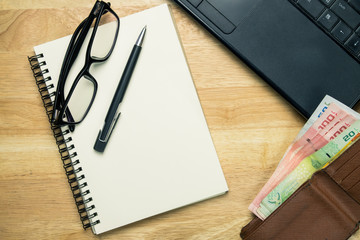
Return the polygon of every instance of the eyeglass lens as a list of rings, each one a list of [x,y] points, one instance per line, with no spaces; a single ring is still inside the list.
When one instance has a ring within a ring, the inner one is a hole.
[[[79,75],[75,78],[73,74],[69,74],[65,82],[64,89],[64,97],[69,100],[65,104],[62,118],[62,122],[69,124],[81,122],[85,117],[94,99],[96,92],[96,80],[86,74],[87,70],[83,72],[87,75]],[[116,41],[116,36],[118,32],[118,23],[116,16],[110,11],[108,11],[104,14],[97,17],[101,19],[94,19],[93,26],[95,21],[99,21],[99,26],[103,26],[100,28],[95,28],[95,35],[89,53],[91,58],[95,60],[105,60],[110,55]],[[93,30],[91,28],[88,35],[89,38]],[[89,71],[89,66],[87,66]]]
[[[79,122],[83,119],[87,112],[88,108],[89,108],[95,93],[95,84],[93,80],[89,76],[83,75],[76,84],[74,90],[71,95],[67,104],[65,107],[65,111],[69,113],[70,111],[71,116],[63,116],[63,122],[70,123]]]
[[[100,17],[100,21],[99,26],[104,25],[100,28],[98,28],[91,48],[90,55],[93,58],[98,59],[102,59],[106,57],[110,54],[112,48],[116,37],[117,30],[117,26],[116,17],[110,12],[106,13]],[[109,23],[107,24],[104,23]]]

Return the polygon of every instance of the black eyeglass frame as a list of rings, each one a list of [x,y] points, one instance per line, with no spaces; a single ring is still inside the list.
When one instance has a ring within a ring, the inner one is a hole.
[[[75,31],[71,39],[64,58],[57,87],[53,109],[52,122],[58,125],[72,125],[72,131],[74,128],[73,124],[77,124],[83,121],[88,113],[94,101],[98,86],[96,79],[91,75],[89,71],[91,64],[103,62],[107,60],[112,53],[117,41],[120,24],[120,20],[116,13],[110,8],[110,4],[102,1],[96,1],[96,2],[88,17],[82,21]],[[117,27],[112,45],[107,55],[101,58],[91,56],[91,50],[100,21],[101,17],[108,12],[115,16],[117,24]],[[94,85],[94,92],[88,107],[79,121],[74,121],[70,111],[67,106],[71,98],[78,83],[82,77],[84,77],[91,81]],[[93,22],[96,19],[88,45],[85,57],[85,63],[75,79],[66,98],[64,96],[64,91],[65,83],[71,68],[76,58]],[[63,120],[64,114],[68,121]]]

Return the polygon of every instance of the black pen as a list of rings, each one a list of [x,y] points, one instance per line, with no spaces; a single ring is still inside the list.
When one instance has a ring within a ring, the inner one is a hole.
[[[99,152],[104,152],[106,146],[113,130],[121,113],[117,113],[119,105],[122,101],[126,91],[128,84],[130,80],[138,58],[141,51],[144,37],[146,30],[146,25],[142,30],[133,48],[126,65],[117,88],[106,116],[103,128],[98,135],[93,149]]]

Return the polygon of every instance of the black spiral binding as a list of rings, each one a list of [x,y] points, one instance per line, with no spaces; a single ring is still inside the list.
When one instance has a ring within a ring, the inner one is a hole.
[[[71,131],[67,130],[63,131],[60,127],[52,123],[51,119],[53,107],[53,102],[51,98],[55,95],[54,91],[50,92],[50,89],[54,89],[54,85],[48,82],[48,81],[52,80],[50,76],[45,78],[44,74],[49,73],[48,69],[40,68],[46,65],[46,61],[38,60],[44,57],[43,53],[33,56],[27,58],[29,62],[45,108],[59,151],[68,180],[80,217],[84,230],[101,222],[99,220],[91,221],[91,219],[97,216],[97,213],[95,212],[88,216],[88,211],[92,210],[96,207],[93,205],[86,207],[86,205],[92,201],[92,198],[86,196],[91,192],[88,190],[80,191],[87,186],[86,182],[79,185],[79,181],[85,178],[84,174],[81,174],[82,168],[77,166],[80,162],[78,159],[74,160],[77,156],[77,152],[70,153],[68,152],[76,147],[71,143],[72,139],[73,138],[65,136]]]

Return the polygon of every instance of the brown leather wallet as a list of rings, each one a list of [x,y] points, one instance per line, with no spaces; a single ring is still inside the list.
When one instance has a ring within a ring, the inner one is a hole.
[[[310,180],[306,182],[290,197],[267,218],[263,221],[256,217],[242,229],[240,235],[244,240],[273,239],[317,239],[336,240],[348,238],[359,229],[360,217],[360,140],[358,140],[338,158],[327,167],[313,174]]]

